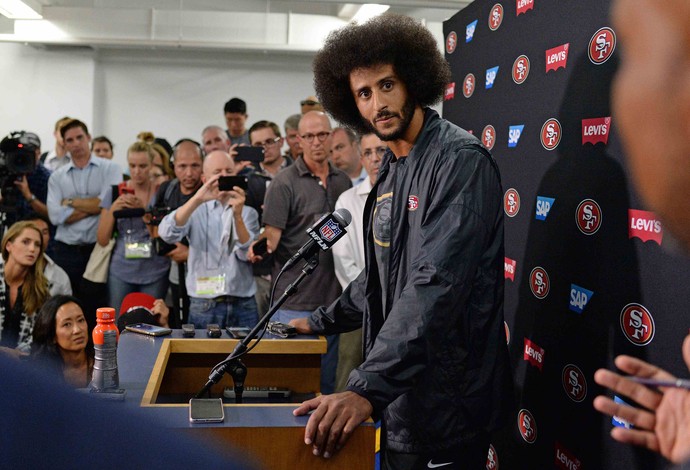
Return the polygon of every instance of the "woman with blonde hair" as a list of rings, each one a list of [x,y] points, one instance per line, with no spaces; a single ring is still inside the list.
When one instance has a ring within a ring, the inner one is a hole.
[[[137,141],[144,142],[150,145],[154,153],[153,165],[163,169],[164,174],[171,179],[175,177],[174,173],[170,165],[170,154],[162,145],[157,142],[153,133],[146,131],[142,131],[137,136]]]
[[[40,230],[29,221],[14,223],[6,232],[1,242],[2,258],[0,265],[0,351],[16,357],[30,353],[35,315],[49,296],[48,283],[43,273],[44,265],[42,238]]]

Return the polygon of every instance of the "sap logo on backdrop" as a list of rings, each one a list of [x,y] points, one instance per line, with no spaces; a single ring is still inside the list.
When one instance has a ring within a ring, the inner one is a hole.
[[[608,139],[611,126],[611,117],[603,117],[599,118],[582,119],[582,144],[589,143],[595,144],[599,142],[606,144],[608,143]]]
[[[567,61],[569,48],[569,42],[560,46],[545,51],[546,59],[546,72],[552,70],[556,71],[560,67],[566,68]]]
[[[524,350],[523,359],[529,362],[533,366],[537,367],[542,372],[545,355],[545,350],[527,338],[524,338]]]
[[[613,415],[612,420],[612,424],[617,427],[622,427],[628,429],[634,428],[634,426],[629,422],[625,420],[618,416]],[[630,406],[630,404],[625,401],[618,396],[614,395],[614,403],[626,406]]]
[[[466,43],[468,43],[472,41],[476,28],[478,21],[479,20],[474,20],[473,22],[469,23],[466,27]]]
[[[592,235],[598,231],[601,226],[603,216],[602,211],[597,202],[591,199],[586,199],[581,201],[576,210],[576,223],[579,230],[586,235]]]
[[[493,445],[491,443],[490,445],[487,457],[486,466],[486,470],[499,470],[499,461],[497,453]]]
[[[516,147],[519,141],[522,132],[524,128],[524,125],[513,125],[509,126],[508,141],[508,148],[512,148]]]
[[[606,62],[612,55],[615,49],[616,43],[616,36],[613,30],[608,27],[603,27],[594,33],[589,43],[588,52],[590,61],[596,65],[600,65]]]
[[[515,217],[518,213],[520,208],[520,198],[519,194],[515,188],[509,188],[504,195],[504,210],[507,216],[511,217]]]
[[[550,290],[550,280],[547,272],[542,267],[538,266],[531,271],[529,280],[530,284],[530,288],[534,296],[540,299],[544,299],[548,294]]]
[[[541,196],[537,196],[536,209],[536,220],[546,220],[547,217],[555,201],[555,198],[550,198]]]
[[[490,150],[494,147],[496,138],[496,133],[495,128],[491,125],[486,125],[482,132],[482,142],[486,148]]]
[[[475,77],[472,73],[468,73],[465,77],[463,81],[463,94],[465,98],[471,97],[475,89],[475,84],[476,82]]]
[[[544,123],[542,127],[540,136],[542,145],[545,149],[550,151],[556,148],[560,142],[562,134],[562,128],[560,122],[554,118],[550,118]]]
[[[504,277],[505,279],[509,279],[514,282],[514,279],[516,267],[516,261],[506,257],[504,257]]]
[[[593,295],[593,291],[588,290],[575,284],[571,284],[570,296],[569,309],[579,314],[581,314],[589,301]]]
[[[485,88],[488,89],[492,88],[499,69],[499,66],[495,66],[497,67],[490,68],[486,70]]]
[[[516,16],[520,16],[519,15],[533,9],[534,7],[534,0],[516,0]]]
[[[629,341],[638,346],[645,346],[651,342],[655,333],[655,326],[653,318],[651,314],[647,308],[640,304],[634,303],[630,303],[623,308],[620,315],[620,325],[625,335]]]
[[[576,402],[581,402],[585,399],[587,392],[587,385],[585,377],[581,370],[575,364],[568,364],[563,368],[562,375],[562,383],[567,396],[572,400]]]
[[[504,10],[501,4],[497,2],[492,8],[490,12],[488,23],[489,27],[492,31],[496,31],[500,26],[502,22],[504,14]]]
[[[454,98],[455,94],[455,82],[450,82],[452,83],[447,84],[445,89],[444,96],[444,101],[450,100]]]
[[[556,467],[565,470],[581,470],[581,461],[575,457],[572,453],[556,440],[555,445],[556,454],[555,452],[555,463]]]
[[[644,242],[652,240],[661,245],[663,237],[663,231],[661,223],[653,212],[631,209],[629,209],[629,238],[637,237]]]
[[[512,69],[512,75],[513,81],[517,84],[522,84],[527,78],[529,74],[530,67],[530,63],[529,58],[525,55],[520,55],[515,59]]]
[[[536,422],[530,411],[526,409],[521,409],[518,414],[518,426],[520,433],[522,437],[527,443],[531,444],[535,442],[537,437],[537,427]]]
[[[455,31],[451,31],[447,36],[445,46],[446,44],[446,51],[448,54],[452,54],[455,50],[457,46],[457,35]]]

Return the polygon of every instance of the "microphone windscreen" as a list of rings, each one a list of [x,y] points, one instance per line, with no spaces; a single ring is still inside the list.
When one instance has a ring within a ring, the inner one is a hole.
[[[342,227],[347,227],[351,223],[352,219],[351,213],[347,209],[343,208],[339,208],[333,212],[333,217],[340,223]]]

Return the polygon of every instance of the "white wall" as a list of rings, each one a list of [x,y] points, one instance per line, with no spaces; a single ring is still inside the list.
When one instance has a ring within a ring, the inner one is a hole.
[[[262,54],[231,55],[227,53],[168,51],[141,51],[38,50],[28,46],[0,42],[0,135],[15,129],[33,130],[40,135],[45,150],[53,146],[52,130],[55,121],[64,115],[81,118],[89,125],[92,136],[106,134],[116,145],[116,160],[124,169],[126,148],[134,141],[138,132],[146,130],[169,140],[171,144],[182,137],[200,138],[200,131],[208,124],[224,125],[223,104],[233,96],[242,97],[248,104],[248,125],[260,119],[273,120],[281,126],[286,117],[299,111],[299,101],[313,94],[311,56]]]

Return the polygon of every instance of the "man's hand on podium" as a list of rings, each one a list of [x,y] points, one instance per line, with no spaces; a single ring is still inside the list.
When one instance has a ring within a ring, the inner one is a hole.
[[[321,455],[325,458],[329,458],[344,445],[350,436],[358,426],[372,414],[373,408],[369,401],[356,393],[349,391],[328,395],[322,395],[302,403],[293,413],[296,416],[304,415],[313,410],[305,429],[305,444],[313,446],[313,454],[317,456]]]
[[[294,326],[296,329],[298,334],[311,334],[313,333],[309,325],[306,317],[302,318],[293,319],[289,321],[289,325]]]

